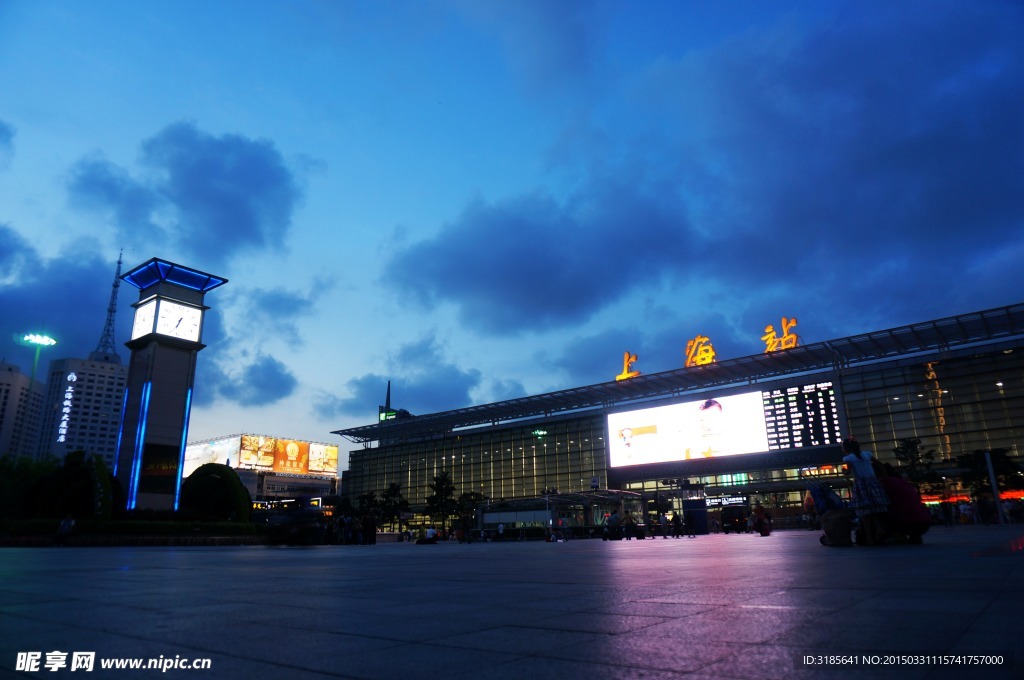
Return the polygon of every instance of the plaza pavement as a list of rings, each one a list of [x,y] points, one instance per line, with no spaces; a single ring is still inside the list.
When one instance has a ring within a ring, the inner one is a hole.
[[[708,679],[843,678],[1024,678],[1020,620],[1024,599],[1024,526],[933,528],[920,546],[826,548],[818,543],[818,532],[791,530],[771,535],[718,535],[625,542],[578,540],[560,544],[529,542],[422,545],[403,543],[303,548],[250,546],[214,547],[0,548],[0,677],[221,678],[541,679],[670,678]],[[96,652],[95,670],[16,672],[18,652]],[[864,658],[891,655],[1003,655],[1003,666],[909,665],[886,668],[867,664]],[[210,671],[100,670],[100,658],[210,658]],[[810,666],[801,661],[806,656],[858,662],[854,665]]]

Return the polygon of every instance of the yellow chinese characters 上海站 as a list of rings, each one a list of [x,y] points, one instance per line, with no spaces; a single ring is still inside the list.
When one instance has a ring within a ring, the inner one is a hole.
[[[631,354],[628,350],[624,353],[623,362],[623,372],[616,376],[616,381],[621,381],[641,375],[640,371],[630,370],[633,363],[637,362],[637,355]]]
[[[795,348],[798,344],[799,340],[799,336],[790,332],[793,327],[797,325],[797,318],[792,318],[782,317],[782,336],[777,335],[773,325],[769,324],[765,329],[765,334],[760,339],[765,342],[765,352],[769,353],[782,350]]]
[[[689,367],[714,363],[716,354],[707,336],[698,335],[686,344],[686,357],[685,366]]]

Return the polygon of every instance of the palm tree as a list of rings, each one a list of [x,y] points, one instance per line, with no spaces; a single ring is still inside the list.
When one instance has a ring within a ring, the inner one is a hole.
[[[448,471],[442,471],[439,475],[435,476],[433,484],[427,485],[435,492],[426,498],[426,512],[436,521],[440,521],[442,530],[446,530],[447,520],[458,512],[458,503],[455,497],[455,487]]]
[[[396,519],[399,526],[399,531],[401,531],[401,524],[402,514],[408,512],[410,507],[408,500],[404,498],[401,489],[401,484],[392,482],[384,492],[382,492],[379,504],[382,520],[387,523],[393,530]]]

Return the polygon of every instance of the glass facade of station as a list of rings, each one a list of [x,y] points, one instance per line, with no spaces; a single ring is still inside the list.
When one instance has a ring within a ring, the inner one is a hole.
[[[350,451],[349,469],[344,475],[343,492],[354,498],[368,491],[379,493],[397,481],[415,511],[422,509],[435,476],[447,470],[455,482],[456,493],[480,492],[493,501],[537,497],[552,489],[571,493],[589,490],[595,478],[598,487],[636,491],[655,497],[663,494],[677,503],[689,495],[682,487],[686,482],[702,487],[710,508],[725,499],[741,497],[780,508],[798,508],[810,480],[826,480],[843,489],[849,485],[843,473],[839,445],[730,456],[712,462],[680,460],[665,464],[613,468],[609,467],[607,415],[612,411],[646,406],[634,403],[584,410],[572,415],[526,419],[510,424],[485,425],[416,437],[368,442],[366,448]],[[691,400],[742,389],[771,389],[773,385],[816,380],[832,380],[840,396],[844,434],[853,434],[883,461],[896,463],[893,450],[904,439],[920,438],[922,450],[936,450],[937,469],[952,469],[954,458],[980,450],[1005,449],[1015,461],[1022,464],[1020,435],[1024,424],[1024,334],[1014,333],[1000,339],[958,348],[941,346],[911,353],[897,353],[855,366],[838,365],[819,371],[778,372],[769,378],[754,375],[712,388],[678,389],[651,403]]]
[[[603,417],[589,416],[471,432],[455,433],[414,443],[384,445],[351,453],[349,470],[345,475],[346,492],[353,498],[369,491],[381,492],[392,482],[400,482],[405,497],[414,508],[423,506],[432,491],[429,486],[442,471],[449,471],[458,493],[478,492],[495,501],[541,496],[546,489],[556,488],[563,492],[589,490],[595,475],[601,488],[607,488],[607,474],[605,460],[605,425]]]

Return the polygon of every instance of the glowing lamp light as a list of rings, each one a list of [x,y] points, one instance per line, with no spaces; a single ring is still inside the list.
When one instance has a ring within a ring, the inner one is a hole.
[[[57,341],[49,336],[37,333],[27,333],[22,338],[22,342],[26,345],[36,347],[33,365],[30,385],[33,385],[35,381],[35,376],[40,355],[42,348],[56,345]]]
[[[48,336],[40,334],[36,334],[27,334],[23,336],[23,340],[26,344],[41,346],[52,346],[57,344],[56,340]]]

